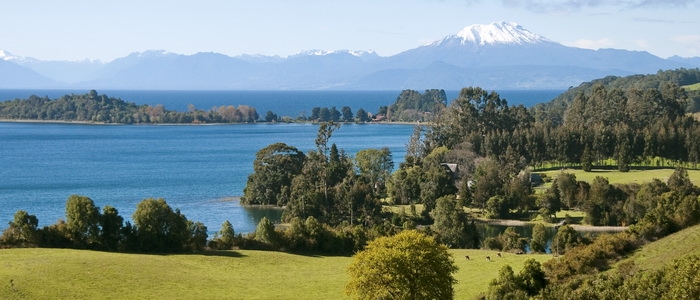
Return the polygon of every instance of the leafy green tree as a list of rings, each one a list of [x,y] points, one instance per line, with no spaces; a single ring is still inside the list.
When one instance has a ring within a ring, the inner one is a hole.
[[[512,268],[510,265],[504,265],[501,269],[497,278],[494,278],[489,284],[488,292],[486,296],[487,300],[516,299],[527,299],[528,297],[527,292],[521,289],[519,281]]]
[[[517,250],[521,252],[525,251],[527,244],[527,239],[521,237],[514,227],[507,227],[502,234],[499,235],[499,237],[502,241],[503,246],[502,250],[505,251],[513,250]]]
[[[568,173],[562,172],[557,175],[556,180],[559,191],[562,206],[568,208],[574,208],[578,207],[579,203],[578,204],[576,196],[578,193],[578,183],[576,177],[573,173]]]
[[[370,120],[368,113],[362,108],[361,108],[357,110],[356,114],[355,121],[359,123],[369,122]]]
[[[66,205],[66,223],[71,238],[77,247],[88,247],[95,243],[97,243],[99,239],[99,225],[101,216],[98,207],[96,207],[92,199],[85,196],[71,195],[68,199]]]
[[[536,223],[533,228],[532,239],[530,243],[530,247],[533,252],[544,253],[546,252],[547,235],[545,226],[541,223]]]
[[[502,195],[495,195],[488,199],[484,208],[486,212],[486,216],[493,219],[506,218],[510,215],[510,210],[513,206],[509,199]]]
[[[354,119],[353,113],[351,108],[348,106],[343,106],[341,109],[342,116],[344,121],[347,122],[352,122]]]
[[[429,213],[435,222],[430,229],[437,234],[438,238],[442,243],[455,248],[478,248],[480,243],[479,236],[476,227],[473,223],[469,224],[466,214],[458,204],[457,200],[454,195],[448,195],[437,199],[436,207]]]
[[[380,149],[365,149],[357,152],[355,158],[355,165],[360,175],[366,178],[370,183],[375,195],[385,195],[385,185],[389,178],[394,165],[391,152],[387,147]]]
[[[320,117],[320,112],[321,108],[319,107],[313,107],[312,109],[312,113],[309,119],[313,121],[318,121]]]
[[[232,248],[234,244],[235,240],[235,232],[233,226],[227,219],[222,225],[220,231],[215,234],[214,241],[217,249],[228,250]]]
[[[339,122],[340,120],[341,115],[342,115],[340,111],[337,110],[335,106],[333,106],[330,110],[330,117],[329,121],[335,122]]]
[[[27,212],[23,210],[19,210],[14,215],[13,221],[9,222],[9,227],[4,231],[0,237],[0,244],[11,246],[37,246],[39,239],[37,225],[38,227],[38,220],[35,215],[31,215]]]
[[[437,147],[429,155],[425,157],[422,163],[422,167],[423,175],[420,184],[420,196],[421,200],[424,205],[424,214],[428,214],[435,206],[437,199],[443,196],[456,194],[457,189],[454,183],[453,173],[445,166],[444,161],[445,156],[449,150],[445,147]]]
[[[540,213],[546,221],[551,222],[553,219],[553,215],[561,209],[561,198],[557,180],[555,180],[547,191],[538,198],[537,204],[540,208]]]
[[[276,246],[278,241],[278,236],[273,223],[266,217],[263,217],[258,224],[256,228],[255,235],[255,239],[258,241],[269,244],[269,245]]]
[[[451,299],[455,296],[453,286],[456,282],[453,274],[458,270],[446,246],[438,244],[433,238],[414,230],[408,230],[389,237],[381,237],[369,242],[366,248],[354,255],[353,261],[348,269],[350,280],[346,286],[345,293],[356,299]]]
[[[565,253],[574,247],[579,245],[583,243],[583,239],[579,233],[569,225],[564,225],[559,227],[552,241],[552,252],[558,255],[564,254]]]
[[[318,121],[323,122],[327,122],[332,121],[331,117],[332,119],[331,111],[330,109],[326,107],[322,107],[319,112],[319,116]]]
[[[123,225],[123,217],[120,216],[117,209],[108,205],[103,207],[103,211],[100,217],[99,226],[100,224],[99,241],[100,245],[107,250],[114,251],[119,249],[119,245],[123,242],[123,237],[122,233]]]
[[[474,183],[473,204],[477,207],[484,208],[488,200],[492,197],[498,195],[503,195],[503,188],[505,185],[505,181],[502,176],[501,169],[495,161],[488,159],[478,165],[474,177]]]
[[[180,214],[179,210],[173,211],[164,199],[147,198],[140,202],[132,216],[134,223],[135,233],[139,250],[146,252],[175,252],[182,251],[190,236],[187,220],[184,215]]]
[[[267,111],[266,115],[265,116],[265,121],[268,122],[276,122],[278,120],[278,116],[271,111]]]
[[[390,183],[388,188],[389,194],[394,202],[398,204],[404,204],[417,203],[420,201],[421,189],[420,184],[422,181],[422,172],[420,166],[406,166],[402,164],[402,167],[391,175]]]
[[[189,237],[186,243],[186,247],[193,251],[199,251],[203,250],[206,245],[208,236],[207,227],[201,222],[193,222],[188,220],[187,225],[189,233]]]
[[[528,296],[534,296],[538,294],[542,290],[546,287],[547,283],[546,276],[539,262],[531,258],[525,261],[523,268],[520,272],[518,276],[518,281],[523,289],[527,292]]]
[[[256,158],[253,164],[253,173],[249,175],[241,202],[244,204],[261,204],[284,205],[290,200],[290,188],[294,177],[301,173],[306,158],[303,152],[292,146],[287,145],[283,143],[274,143],[260,150],[256,154]]]

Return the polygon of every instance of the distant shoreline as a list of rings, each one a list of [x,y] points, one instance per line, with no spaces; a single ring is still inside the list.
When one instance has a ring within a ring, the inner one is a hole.
[[[228,123],[133,123],[129,124],[125,123],[114,123],[91,121],[63,120],[48,120],[26,119],[6,119],[0,118],[0,123],[32,123],[55,124],[68,124],[91,125],[121,125],[150,126],[148,125],[157,126],[192,126],[215,125],[233,125],[256,124],[266,124],[270,125],[283,124],[319,124],[322,122],[313,122],[309,121],[301,122],[250,122]],[[351,123],[337,122],[342,125],[350,124],[367,125],[429,125],[432,123],[424,122],[394,122],[383,121],[379,122]]]
[[[626,230],[629,228],[626,226],[598,226],[575,224],[569,224],[574,230],[578,231],[593,232],[621,232]],[[539,222],[531,221],[514,220],[502,219],[479,219],[480,223],[493,225],[514,226],[523,226],[536,224]],[[558,224],[550,223],[542,223],[546,226],[552,227],[556,227]]]

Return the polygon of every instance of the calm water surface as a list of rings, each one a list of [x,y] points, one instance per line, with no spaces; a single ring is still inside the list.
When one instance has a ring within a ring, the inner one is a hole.
[[[65,201],[72,193],[92,197],[98,206],[110,205],[116,207],[124,218],[128,221],[138,202],[147,197],[164,198],[174,208],[178,208],[191,220],[203,222],[212,231],[216,231],[225,220],[229,220],[237,232],[254,232],[255,223],[264,215],[278,219],[282,211],[256,208],[243,208],[229,198],[241,195],[257,151],[272,143],[283,142],[294,146],[305,152],[316,147],[314,143],[318,126],[309,124],[263,124],[184,126],[150,126],[8,123],[0,123],[0,229],[4,228],[17,210],[25,210],[38,216],[41,226],[51,224],[60,218],[65,218]],[[414,127],[409,125],[367,125],[345,124],[333,134],[331,141],[351,155],[362,149],[390,147],[396,164],[404,160],[405,148]]]

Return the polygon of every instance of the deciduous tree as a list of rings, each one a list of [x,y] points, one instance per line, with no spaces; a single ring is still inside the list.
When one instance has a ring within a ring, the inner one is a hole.
[[[350,279],[345,289],[346,294],[351,296],[355,299],[451,299],[455,296],[453,286],[456,282],[453,274],[458,270],[446,246],[438,244],[434,238],[413,230],[408,230],[391,237],[381,237],[369,242],[365,249],[355,255],[353,261],[348,270]]]

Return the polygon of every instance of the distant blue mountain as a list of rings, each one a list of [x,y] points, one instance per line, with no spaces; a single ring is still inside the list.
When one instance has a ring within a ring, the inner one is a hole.
[[[40,74],[30,68],[18,65],[12,62],[0,59],[0,88],[11,89],[19,89],[40,87],[47,88],[57,88],[62,85],[47,77]]]
[[[663,59],[647,52],[612,49],[591,50],[565,46],[533,33],[514,23],[501,22],[485,25],[474,25],[466,27],[457,33],[431,43],[388,57],[380,57],[375,52],[355,51],[306,51],[289,57],[250,55],[232,57],[215,53],[199,53],[192,55],[183,55],[159,51],[136,52],[108,63],[94,62],[43,62],[6,56],[0,67],[0,75],[14,79],[0,82],[0,88],[37,88],[58,87],[92,89],[176,89],[199,90],[209,89],[242,90],[376,90],[427,89],[431,88],[458,89],[468,86],[479,86],[489,89],[564,89],[594,79],[610,75],[619,76],[654,73],[661,69],[692,68],[700,67],[700,58],[686,58],[674,57]]]

